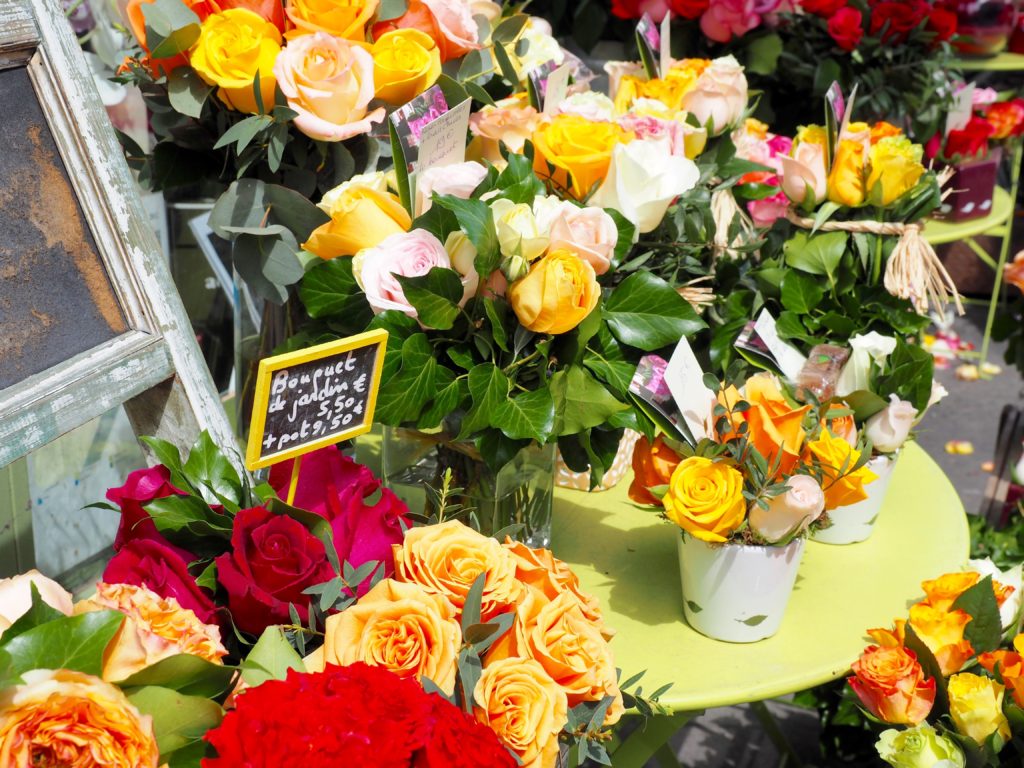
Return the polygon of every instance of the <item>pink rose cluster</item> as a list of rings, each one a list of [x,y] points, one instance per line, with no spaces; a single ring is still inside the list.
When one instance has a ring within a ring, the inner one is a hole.
[[[784,216],[790,202],[780,186],[783,170],[783,158],[789,155],[792,145],[792,139],[770,133],[762,125],[749,123],[734,133],[738,156],[765,166],[772,170],[751,172],[741,177],[741,183],[756,183],[774,187],[777,191],[759,200],[754,200],[748,203],[748,211],[756,226],[768,228],[779,218]]]
[[[646,12],[655,22],[660,23],[668,12],[675,17],[698,21],[704,35],[715,42],[726,43],[758,27],[770,16],[780,10],[782,5],[789,5],[783,0],[612,0],[612,13],[619,18],[638,19]]]

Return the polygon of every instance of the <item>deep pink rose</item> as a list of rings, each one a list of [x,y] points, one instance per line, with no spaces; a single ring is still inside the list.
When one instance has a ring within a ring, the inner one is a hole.
[[[192,610],[203,623],[210,624],[217,623],[216,607],[208,593],[197,585],[187,568],[187,563],[175,549],[157,540],[138,539],[128,542],[107,564],[102,580],[106,583],[119,583],[144,586],[165,598],[175,598],[183,608]]]
[[[402,524],[408,508],[390,489],[382,488],[380,482],[367,467],[358,464],[332,446],[303,456],[294,505],[313,512],[330,521],[339,560],[357,567],[369,561],[383,562],[387,578],[395,572],[391,545],[401,543],[403,536]],[[271,467],[270,482],[281,498],[286,497],[292,469],[292,460]],[[369,577],[361,583],[358,592],[361,597],[369,588]],[[375,504],[367,505],[367,499],[379,491],[381,496]]]
[[[152,467],[136,470],[130,473],[121,487],[107,489],[106,498],[120,508],[122,516],[114,544],[115,551],[119,550],[131,541],[141,539],[154,539],[167,544],[163,536],[159,533],[149,513],[143,509],[143,505],[153,500],[183,493],[170,483],[170,472],[163,464]],[[178,549],[178,553],[185,553],[183,549]]]
[[[308,618],[310,596],[302,593],[309,587],[329,581],[337,575],[329,563],[323,543],[299,522],[287,516],[276,515],[261,506],[242,510],[235,516],[231,541],[232,551],[216,558],[218,580],[228,593],[230,610],[236,625],[246,632],[259,635],[267,626],[290,622],[289,604],[293,604],[304,623]]]
[[[785,194],[781,191],[771,196],[760,200],[749,201],[748,210],[754,223],[758,227],[771,227],[777,219],[785,216],[789,201]]]
[[[735,37],[740,37],[759,26],[762,21],[762,15],[773,12],[779,4],[779,0],[711,0],[708,9],[701,18],[700,25],[704,35],[715,42],[726,43]]]

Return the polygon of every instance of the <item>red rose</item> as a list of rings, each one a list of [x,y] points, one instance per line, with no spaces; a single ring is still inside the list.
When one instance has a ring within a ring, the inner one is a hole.
[[[835,12],[828,21],[827,29],[829,34],[841,49],[848,52],[854,51],[865,33],[862,26],[863,18],[861,11],[848,7],[844,7]]]
[[[140,539],[128,542],[108,563],[103,575],[103,582],[144,586],[165,598],[175,598],[182,607],[193,611],[202,622],[209,624],[217,623],[216,607],[210,597],[196,582],[187,569],[187,563],[175,549],[157,540]]]
[[[884,0],[874,4],[871,10],[870,21],[870,34],[875,35],[881,34],[881,38],[884,42],[895,44],[905,41],[909,33],[924,20],[930,11],[930,7],[921,0]]]
[[[958,25],[958,18],[956,13],[950,10],[943,8],[936,7],[931,10],[928,20],[927,28],[935,34],[934,44],[950,40],[956,34]]]
[[[710,0],[669,0],[670,9],[674,16],[692,20],[699,18],[708,8],[710,4]]]
[[[339,560],[357,567],[369,561],[384,562],[386,577],[394,572],[392,546],[403,541],[403,520],[407,526],[412,524],[406,519],[407,507],[390,489],[382,489],[380,482],[367,467],[358,464],[332,446],[303,456],[294,504],[298,507],[311,511],[330,521]],[[270,474],[270,483],[282,498],[286,496],[292,469],[292,460],[272,466]],[[369,587],[370,575],[359,587],[360,597]],[[379,491],[380,499],[371,506],[365,501]]]
[[[611,13],[619,18],[628,19],[639,19],[646,13],[650,15],[653,21],[660,24],[668,10],[673,10],[672,5],[673,0],[612,0]]]
[[[947,159],[956,162],[960,162],[981,157],[987,154],[988,142],[993,135],[995,129],[987,120],[977,117],[972,117],[964,128],[950,131],[946,138],[945,149],[944,153]]]
[[[202,768],[334,768],[341,766],[372,768],[408,768],[414,753],[426,743],[431,726],[432,696],[425,693],[413,679],[402,679],[384,669],[359,663],[344,667],[328,666],[323,673],[308,674],[289,669],[286,680],[272,680],[245,691],[220,725],[204,737],[217,750],[218,757],[202,759]]]
[[[824,18],[828,18],[832,16],[840,9],[846,6],[846,0],[800,0],[801,7],[808,13],[814,14]]]
[[[483,765],[489,768],[514,768],[517,764],[511,753],[505,748],[492,730],[441,697],[436,695],[432,697],[432,725],[426,746],[414,757],[413,768],[476,768]]]
[[[323,543],[299,522],[286,516],[275,515],[262,506],[242,510],[235,516],[231,541],[232,551],[216,558],[218,580],[228,592],[230,610],[236,625],[244,631],[257,634],[270,625],[289,622],[289,603],[294,605],[303,621],[307,620],[310,597],[302,592],[307,588],[330,580],[337,575],[328,561]]]
[[[158,532],[150,514],[143,509],[143,505],[155,499],[183,493],[170,483],[170,472],[163,464],[153,467],[136,470],[130,473],[121,487],[107,489],[106,498],[118,506],[121,512],[121,519],[114,543],[115,552],[131,541],[141,539],[152,539],[167,543],[163,536]],[[178,549],[179,554],[186,550]]]

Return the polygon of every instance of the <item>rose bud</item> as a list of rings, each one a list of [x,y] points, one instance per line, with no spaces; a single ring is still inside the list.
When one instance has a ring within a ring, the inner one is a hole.
[[[754,504],[749,513],[749,522],[752,529],[768,542],[775,543],[796,529],[802,531],[823,513],[825,502],[824,494],[819,484],[813,477],[805,475],[795,475],[786,480],[789,490],[768,500],[768,509],[763,509],[759,504]]]

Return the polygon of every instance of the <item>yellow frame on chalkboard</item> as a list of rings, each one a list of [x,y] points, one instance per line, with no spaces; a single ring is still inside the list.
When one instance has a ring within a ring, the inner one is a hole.
[[[368,432],[372,427],[374,413],[388,337],[387,330],[379,329],[297,351],[262,359],[259,364],[246,457],[246,467],[252,471],[285,461]],[[290,449],[265,456],[261,452],[273,374],[280,370],[332,356],[339,353],[377,345],[379,347],[375,360],[370,390],[363,422],[342,432]]]

